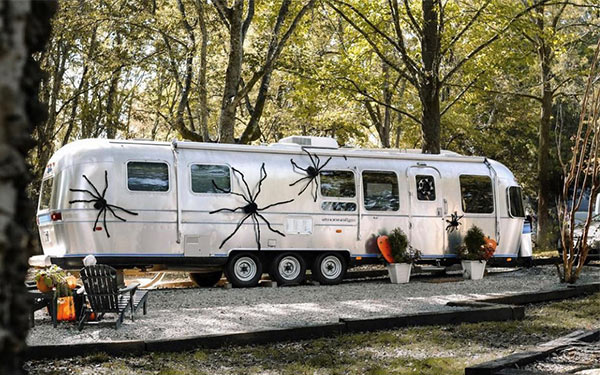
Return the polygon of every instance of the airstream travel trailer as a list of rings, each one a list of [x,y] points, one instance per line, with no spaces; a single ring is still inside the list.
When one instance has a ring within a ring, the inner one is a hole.
[[[58,150],[48,163],[42,182],[37,218],[44,255],[42,260],[68,268],[79,268],[85,255],[94,254],[100,262],[119,268],[160,266],[219,275],[222,269],[234,286],[255,286],[264,270],[282,284],[298,283],[303,280],[307,267],[322,284],[338,284],[349,266],[381,260],[375,237],[398,227],[402,228],[413,247],[420,250],[424,260],[446,264],[457,261],[454,251],[463,234],[474,224],[500,243],[494,256],[501,259],[532,256],[519,250],[524,218],[521,190],[512,173],[500,163],[481,157],[469,157],[450,152],[434,156],[408,150],[376,150],[339,148],[334,139],[314,137],[289,137],[275,144],[259,146],[182,142],[171,143],[93,139],[74,142]]]

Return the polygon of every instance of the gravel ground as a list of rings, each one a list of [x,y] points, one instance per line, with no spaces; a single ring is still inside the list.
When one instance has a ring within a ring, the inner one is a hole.
[[[587,375],[600,375],[600,341],[595,343],[583,344],[571,347],[554,354],[545,360],[527,366],[523,369],[527,370],[543,372],[545,374],[566,374],[564,373]]]
[[[36,326],[30,330],[27,341],[29,345],[68,344],[89,342],[176,338],[199,335],[241,332],[338,322],[339,318],[359,318],[396,315],[429,311],[447,311],[455,308],[445,306],[447,301],[464,300],[509,293],[515,293],[560,287],[554,266],[545,266],[486,276],[483,280],[437,283],[430,279],[414,279],[408,284],[393,285],[387,279],[365,282],[352,282],[334,286],[315,286],[305,285],[296,287],[239,289],[201,288],[150,291],[148,306],[148,315],[144,316],[139,311],[134,322],[126,318],[122,327],[117,331],[110,325],[99,326],[87,325],[81,333],[73,323],[62,323],[54,330],[47,314],[41,310],[36,313]],[[583,274],[580,283],[600,281],[600,268],[588,268]]]

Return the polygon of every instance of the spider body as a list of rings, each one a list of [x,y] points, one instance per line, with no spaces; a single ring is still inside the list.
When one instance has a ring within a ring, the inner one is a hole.
[[[330,161],[333,157],[329,157],[322,165],[320,158],[315,153],[314,155],[309,152],[304,148],[301,150],[306,153],[309,157],[311,164],[305,168],[300,167],[295,163],[293,159],[289,159],[294,169],[300,170],[306,174],[305,176],[300,178],[288,186],[293,186],[305,180],[307,181],[304,186],[298,194],[299,197],[309,186],[314,185],[314,189],[311,189],[311,193],[315,202],[317,201],[317,195],[319,186],[317,179],[320,173],[323,169]]]
[[[451,220],[445,220],[448,224],[446,228],[446,231],[451,232],[458,230],[459,225],[463,225],[458,221],[463,218],[464,215],[458,216],[457,212],[455,211],[451,216]]]
[[[229,193],[241,197],[246,203],[246,205],[233,208],[223,208],[209,212],[209,214],[214,214],[220,212],[229,212],[234,213],[240,211],[246,215],[238,223],[233,232],[223,240],[219,248],[222,248],[226,242],[234,236],[246,220],[251,218],[253,223],[255,234],[255,238],[258,250],[261,250],[260,238],[261,236],[260,225],[260,221],[264,222],[269,230],[282,236],[285,237],[285,234],[273,228],[270,223],[261,213],[269,208],[280,205],[292,202],[294,199],[274,203],[263,207],[259,207],[256,201],[261,192],[262,184],[267,177],[264,161],[260,170],[260,177],[255,195],[253,194],[247,182],[243,173],[232,167],[232,171],[240,176],[245,188],[245,193],[238,193],[220,188],[213,180],[212,183],[215,189],[224,193]]]
[[[137,215],[139,214],[118,206],[109,204],[104,197],[108,188],[108,180],[107,171],[105,170],[105,186],[101,194],[92,182],[88,179],[86,175],[81,175],[92,188],[94,192],[84,189],[69,189],[70,191],[75,192],[85,193],[91,196],[93,199],[85,200],[73,200],[69,201],[69,204],[78,203],[93,203],[93,207],[98,211],[93,227],[94,233],[97,229],[97,224],[101,215],[103,218],[103,225],[105,229],[107,237],[110,238],[110,234],[106,222],[106,214],[108,210],[116,218],[123,222],[128,221],[115,213],[115,210],[119,210],[132,215]]]

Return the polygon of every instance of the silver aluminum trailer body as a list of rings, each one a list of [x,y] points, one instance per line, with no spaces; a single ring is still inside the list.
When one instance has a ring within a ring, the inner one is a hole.
[[[511,212],[510,194],[521,194],[512,172],[500,163],[480,157],[468,157],[446,152],[438,156],[395,150],[373,150],[307,147],[289,143],[255,146],[176,142],[170,143],[94,139],[73,142],[57,151],[48,164],[43,180],[37,217],[44,254],[51,262],[67,267],[80,267],[82,257],[92,253],[103,262],[123,268],[157,265],[190,270],[224,266],[234,253],[257,252],[254,224],[250,219],[220,248],[222,241],[233,232],[245,214],[241,212],[210,212],[218,209],[240,207],[246,204],[240,196],[219,191],[207,185],[211,172],[219,175],[219,183],[236,193],[244,193],[244,185],[232,167],[242,172],[254,193],[261,177],[260,170],[263,162],[267,174],[256,202],[260,208],[276,202],[293,199],[290,203],[271,207],[261,213],[283,237],[271,231],[261,222],[261,254],[302,253],[309,258],[325,251],[343,255],[345,261],[352,264],[380,258],[375,239],[378,234],[400,227],[408,235],[411,246],[423,252],[423,260],[455,260],[454,248],[471,226],[476,225],[499,242],[495,258],[518,258],[524,215],[514,207]],[[98,212],[92,203],[68,203],[73,200],[90,199],[89,195],[69,189],[92,189],[81,176],[86,175],[102,194],[105,170],[108,180],[105,202],[136,212],[137,216],[117,211],[127,221],[123,222],[107,212],[105,229],[101,218],[92,231]],[[316,203],[311,194],[312,185],[302,194],[297,196],[304,184],[289,185],[303,176],[303,172],[293,168],[290,159],[305,168],[310,162],[308,152],[321,158],[321,164],[331,157],[321,176]],[[446,229],[453,213],[464,216],[455,232]],[[491,199],[490,207],[477,207],[477,200]],[[147,165],[152,176],[142,176]],[[428,190],[426,197],[422,193],[423,184]],[[147,190],[155,182],[157,189]],[[477,185],[490,193],[478,191]],[[334,180],[341,175],[345,181]],[[152,181],[157,175],[161,181]]]

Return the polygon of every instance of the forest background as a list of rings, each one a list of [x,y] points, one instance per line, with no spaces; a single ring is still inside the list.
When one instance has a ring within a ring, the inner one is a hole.
[[[36,196],[44,168],[53,152],[71,141],[86,138],[148,139],[160,141],[183,139],[195,141],[251,144],[270,143],[289,135],[331,136],[342,146],[419,149],[432,154],[444,149],[467,155],[482,155],[508,165],[523,186],[538,220],[538,245],[543,248],[555,247],[558,236],[556,205],[563,181],[559,158],[567,159],[579,119],[580,105],[594,49],[600,35],[600,4],[593,0],[386,0],[372,1],[350,0],[139,0],[108,0],[92,1],[62,1],[52,22],[53,28],[47,50],[35,56],[44,71],[40,95],[49,110],[48,119],[34,130],[35,146],[29,155],[34,175],[31,194]]]

